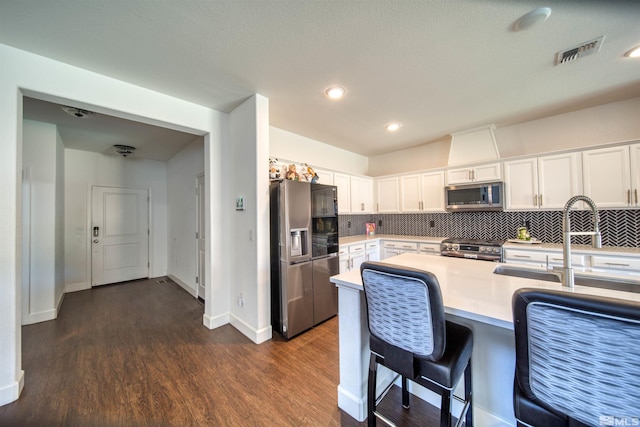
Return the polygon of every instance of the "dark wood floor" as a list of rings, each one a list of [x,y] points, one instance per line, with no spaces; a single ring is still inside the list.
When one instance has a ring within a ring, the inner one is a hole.
[[[287,342],[277,335],[270,341],[257,346],[228,324],[211,331],[202,325],[203,305],[168,279],[163,283],[156,280],[142,280],[67,294],[57,320],[22,327],[23,367],[26,373],[24,389],[19,401],[0,407],[0,426],[249,426],[361,426],[337,407],[337,386],[339,381],[337,317]],[[414,398],[410,411],[402,410],[399,393],[394,388],[381,404],[381,409],[400,425],[437,424],[436,410]]]

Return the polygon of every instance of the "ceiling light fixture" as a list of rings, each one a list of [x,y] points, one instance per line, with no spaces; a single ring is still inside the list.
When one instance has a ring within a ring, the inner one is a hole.
[[[91,111],[74,107],[70,106],[61,106],[61,109],[64,111],[68,114],[77,118],[88,118],[92,117],[95,113]]]
[[[625,54],[626,57],[633,58],[640,58],[640,45],[638,45],[630,50],[626,53]]]
[[[127,157],[131,155],[135,150],[136,148],[131,146],[125,145],[114,145],[115,151],[117,154],[123,157]]]
[[[520,31],[528,29],[537,24],[545,21],[549,17],[551,13],[551,9],[548,7],[542,7],[533,10],[520,17],[513,25],[513,31]]]
[[[325,92],[325,94],[328,98],[333,99],[339,99],[343,97],[345,93],[345,89],[339,86],[335,86],[328,88]]]
[[[387,125],[386,124],[385,129],[388,131],[393,132],[397,131],[400,127],[401,125],[398,123],[391,123]]]

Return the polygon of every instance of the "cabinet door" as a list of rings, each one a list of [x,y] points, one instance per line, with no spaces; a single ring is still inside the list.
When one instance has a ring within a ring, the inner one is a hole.
[[[562,209],[568,200],[572,197],[582,193],[581,176],[580,153],[569,153],[559,155],[547,156],[538,158],[538,171],[539,193],[538,197],[539,207],[545,209]]]
[[[418,212],[422,209],[421,188],[421,175],[408,175],[400,177],[401,197],[401,204],[400,208],[401,212]]]
[[[583,182],[585,195],[589,197],[600,207],[626,207],[630,205],[631,198],[629,146],[623,146],[584,151],[582,155],[583,163]]]
[[[337,198],[338,200],[338,209],[339,213],[349,213],[351,208],[351,195],[350,176],[336,172],[334,175],[334,185],[336,185],[338,190]]]
[[[318,177],[317,183],[321,184],[330,185],[334,185],[334,173],[330,171],[314,168],[315,173],[319,176]]]
[[[631,169],[632,191],[632,205],[636,207],[640,207],[640,144],[630,145],[630,155],[631,159],[630,163]]]
[[[472,168],[463,168],[461,169],[452,169],[447,171],[447,184],[467,183],[472,181]]]
[[[537,158],[523,160],[504,162],[505,176],[505,196],[507,205],[507,209],[533,209],[538,207],[538,187],[537,164]]]
[[[498,163],[484,165],[473,167],[473,181],[481,182],[484,181],[492,181],[501,180],[501,165],[502,164]]]
[[[350,254],[350,270],[359,270],[361,265],[365,260],[365,253],[366,252],[362,251],[354,254]]]
[[[350,181],[351,183],[351,213],[369,213],[373,212],[373,180],[368,178],[355,177],[351,177]]]
[[[350,255],[346,254],[344,255],[340,255],[339,258],[339,272],[342,273],[348,272],[351,269],[349,268],[350,264],[349,256]]]
[[[399,204],[398,189],[398,177],[393,177],[391,178],[387,178],[376,180],[377,196],[377,212],[382,213],[397,213]]]
[[[444,211],[444,172],[440,171],[441,172],[436,172],[424,174],[421,177],[421,190],[422,210],[435,212],[440,211]]]

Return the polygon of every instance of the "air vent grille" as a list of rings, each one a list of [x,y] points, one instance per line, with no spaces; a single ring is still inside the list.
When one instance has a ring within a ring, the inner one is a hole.
[[[581,44],[557,53],[556,58],[556,65],[558,65],[576,61],[578,59],[598,52],[601,46],[604,39],[604,35],[600,37],[592,40]]]

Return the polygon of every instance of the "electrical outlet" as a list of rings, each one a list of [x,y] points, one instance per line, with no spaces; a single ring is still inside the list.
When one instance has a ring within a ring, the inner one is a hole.
[[[240,296],[238,298],[237,303],[238,307],[243,307],[243,297],[241,293]]]
[[[349,228],[351,228],[351,223],[352,222],[348,221],[347,226]]]
[[[382,220],[379,220],[378,222],[378,226],[381,227],[382,225]]]
[[[429,222],[429,226],[431,227],[435,227],[435,222],[434,220],[430,220]]]

